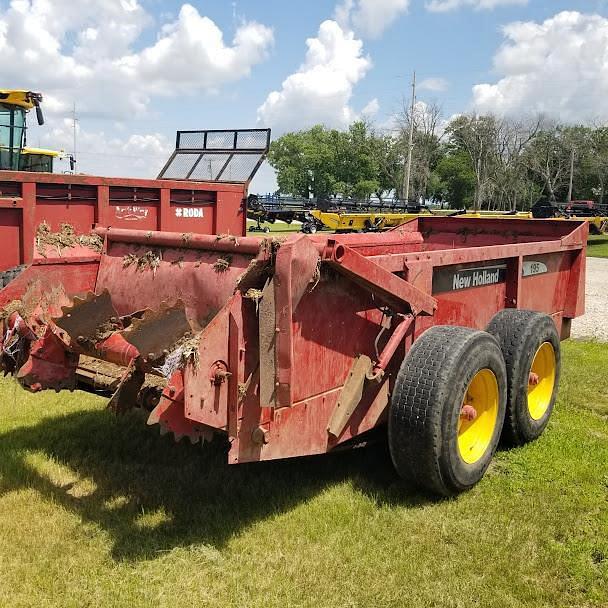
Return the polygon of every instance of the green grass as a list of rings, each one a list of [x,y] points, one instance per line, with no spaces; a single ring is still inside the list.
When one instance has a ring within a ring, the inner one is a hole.
[[[603,234],[599,235],[590,235],[588,240],[587,253],[588,256],[593,257],[608,258],[608,235]]]
[[[323,457],[227,467],[220,448],[179,445],[147,428],[137,412],[117,418],[104,409],[105,399],[82,392],[30,395],[8,380],[0,380],[0,607],[154,606],[323,607],[439,606],[443,607],[608,606],[608,349],[605,345],[569,342],[563,346],[564,369],[559,401],[549,429],[539,441],[519,449],[499,452],[485,479],[474,490],[455,499],[435,502],[403,485],[392,471],[386,450],[380,446]]]

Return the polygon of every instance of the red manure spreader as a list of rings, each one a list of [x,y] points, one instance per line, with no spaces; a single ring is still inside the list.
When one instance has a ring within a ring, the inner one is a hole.
[[[263,238],[98,226],[88,240],[65,243],[52,232],[42,236],[42,252],[0,291],[2,334],[0,364],[30,390],[73,389],[80,375],[113,377],[110,407],[118,413],[137,406],[149,410],[148,423],[197,443],[221,434],[229,439],[228,462],[239,463],[318,454],[361,443],[386,432],[394,465],[401,477],[439,495],[451,495],[470,488],[483,477],[501,437],[517,445],[535,439],[544,431],[554,406],[560,373],[560,339],[568,338],[571,319],[583,313],[587,223],[424,217],[382,233],[303,235]]]

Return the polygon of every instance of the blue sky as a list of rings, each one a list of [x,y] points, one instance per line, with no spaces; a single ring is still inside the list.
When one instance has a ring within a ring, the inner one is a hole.
[[[420,98],[439,101],[447,116],[463,111],[470,106],[472,86],[480,82],[496,81],[492,63],[493,56],[503,41],[501,27],[515,21],[532,21],[541,22],[563,10],[574,10],[608,15],[608,3],[595,0],[532,0],[526,5],[498,7],[492,10],[472,10],[466,7],[445,13],[433,13],[425,10],[423,2],[413,0],[407,13],[403,14],[379,39],[365,41],[365,50],[375,64],[366,77],[354,88],[353,105],[362,108],[371,98],[378,98],[380,105],[379,119],[385,118],[398,109],[404,92],[408,96],[412,70],[417,70],[419,81],[433,76],[448,79],[448,89],[443,92],[418,91]],[[270,59],[256,68],[252,77],[229,88],[217,103],[214,99],[201,100],[202,116],[193,115],[184,117],[192,128],[204,126],[208,117],[210,125],[231,126],[236,115],[248,125],[255,122],[257,108],[265,99],[269,91],[280,87],[281,81],[301,65],[305,51],[305,40],[316,35],[320,22],[332,17],[336,2],[324,1],[240,0],[236,5],[237,14],[273,26],[275,34],[275,46]],[[191,2],[201,11],[213,18],[225,32],[234,31],[231,2]],[[179,11],[180,2],[154,2],[150,5],[162,4],[164,10]]]
[[[117,0],[0,2],[0,51],[6,59],[0,66],[1,87],[34,88],[46,95],[48,124],[44,129],[30,128],[30,143],[71,150],[71,107],[77,103],[79,170],[89,172],[153,177],[171,148],[176,129],[271,126],[276,134],[320,122],[341,128],[365,111],[380,126],[387,125],[408,91],[412,71],[416,69],[421,86],[418,99],[440,103],[445,117],[468,111],[520,114],[538,112],[569,122],[608,120],[605,100],[608,89],[608,2],[597,0],[357,0],[282,1],[276,0],[201,1]],[[262,191],[273,187],[272,174],[266,169],[253,188]]]

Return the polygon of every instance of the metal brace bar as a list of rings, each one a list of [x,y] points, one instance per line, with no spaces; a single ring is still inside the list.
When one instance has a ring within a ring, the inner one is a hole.
[[[420,290],[370,259],[360,254],[351,248],[334,242],[332,247],[326,253],[326,259],[333,267],[381,298],[394,309],[400,312],[410,312],[415,315],[433,315],[437,305],[435,298]]]

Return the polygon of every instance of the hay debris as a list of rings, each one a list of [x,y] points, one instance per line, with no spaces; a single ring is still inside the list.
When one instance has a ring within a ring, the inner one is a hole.
[[[223,255],[217,259],[217,260],[213,265],[214,270],[218,273],[222,273],[227,271],[230,266],[232,262],[232,255]]]
[[[198,369],[200,361],[199,358],[199,352],[200,334],[194,335],[189,332],[182,337],[171,350],[175,350],[180,349],[181,351],[180,359],[183,366],[190,364],[194,369]]]
[[[255,303],[256,313],[257,314],[259,310],[259,303],[263,296],[263,292],[256,288],[249,288],[243,297],[251,300]]]
[[[321,276],[321,258],[319,257],[317,261],[316,266],[310,281],[310,286],[308,290],[309,292],[313,291],[318,284],[320,280]]]
[[[225,240],[232,242],[237,246],[238,246],[238,240],[236,236],[229,234],[218,234],[220,235],[216,235],[216,241]]]
[[[287,237],[273,237],[267,237],[261,240],[260,251],[272,257],[274,257],[280,248],[283,242],[287,241]]]
[[[160,266],[161,261],[161,257],[160,253],[151,250],[140,256],[133,253],[129,253],[123,257],[123,268],[126,268],[135,265],[137,270],[142,272],[150,268],[155,276],[157,268]]]
[[[123,268],[126,268],[134,264],[137,264],[138,258],[139,257],[132,253],[130,253],[124,256],[123,257]]]
[[[249,288],[243,297],[249,299],[256,301],[254,302],[259,302],[259,300],[261,300],[263,296],[263,292],[261,290],[254,288]]]
[[[89,248],[98,253],[103,249],[103,240],[99,235],[92,233],[81,235],[77,235],[73,226],[67,223],[61,223],[59,232],[52,232],[48,223],[43,222],[37,227],[36,236],[36,246],[38,253],[44,257],[47,257],[47,247],[54,247],[57,251],[58,256],[61,257],[63,249],[70,248],[79,245]]]
[[[19,299],[15,299],[7,304],[7,305],[0,310],[0,322],[8,318],[15,312],[16,312],[23,316],[22,312],[24,307],[23,302]]]
[[[182,233],[181,237],[184,244],[185,244],[189,243],[193,236],[193,233],[191,232],[187,232],[189,233]]]

